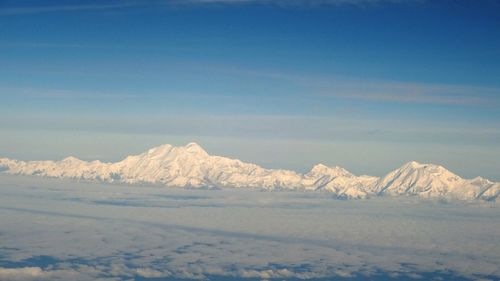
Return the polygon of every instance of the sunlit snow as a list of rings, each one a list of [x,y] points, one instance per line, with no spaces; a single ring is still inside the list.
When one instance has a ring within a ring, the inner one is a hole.
[[[407,195],[431,198],[471,200],[479,199],[493,201],[500,196],[500,184],[479,177],[469,180],[462,178],[439,165],[410,162],[380,178],[372,176],[357,176],[340,167],[330,167],[320,164],[316,165],[306,174],[280,169],[266,169],[257,165],[230,158],[209,155],[205,150],[195,143],[190,143],[185,146],[176,147],[167,144],[153,148],[141,154],[129,156],[123,160],[115,163],[103,163],[99,161],[86,162],[73,157],[68,157],[60,161],[23,161],[0,158],[0,172],[4,173],[74,179],[105,182],[119,182],[131,184],[155,184],[167,187],[216,188],[245,188],[271,190],[293,190],[329,192],[340,198],[365,198],[382,195]]]

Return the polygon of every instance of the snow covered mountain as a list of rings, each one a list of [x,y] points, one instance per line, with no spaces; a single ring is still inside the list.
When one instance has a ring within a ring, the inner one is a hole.
[[[452,198],[465,200],[480,199],[495,201],[500,195],[500,183],[495,183],[479,177],[471,180],[463,179],[441,166],[430,164],[420,164],[416,162],[410,162],[381,178],[369,176],[357,176],[340,167],[330,167],[320,164],[316,165],[307,174],[300,174],[289,170],[267,169],[235,159],[209,155],[204,149],[195,143],[190,143],[185,146],[175,147],[168,144],[156,147],[138,155],[129,156],[120,162],[112,163],[105,163],[98,161],[87,162],[73,157],[68,157],[60,161],[21,161],[4,158],[0,159],[0,173],[77,179],[108,182],[121,182],[131,184],[147,183],[175,187],[210,188],[229,188],[234,187],[273,190],[297,190],[330,192],[341,198],[363,198],[385,194],[394,196],[407,195],[429,198]]]
[[[432,164],[422,164],[415,162],[410,162],[393,171],[377,181],[373,187],[373,191],[378,194],[403,195],[416,195],[429,198],[450,197],[458,199],[470,199],[479,198],[487,200],[493,200],[498,197],[500,184],[491,182],[478,177],[472,180],[465,180],[441,166]]]

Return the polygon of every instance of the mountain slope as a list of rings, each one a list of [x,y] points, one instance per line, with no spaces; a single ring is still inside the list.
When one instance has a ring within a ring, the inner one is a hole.
[[[441,166],[432,164],[421,164],[413,161],[408,163],[397,169],[391,172],[376,182],[372,189],[373,192],[378,194],[401,195],[415,195],[428,198],[438,198],[445,197],[459,199],[475,199],[480,198],[488,200],[494,199],[493,197],[498,196],[498,192],[494,189],[498,189],[498,185],[482,178],[478,178],[471,180],[466,180],[451,172]]]
[[[113,163],[105,163],[98,161],[87,162],[73,157],[68,157],[60,161],[21,161],[4,158],[0,159],[0,173],[79,179],[108,182],[121,182],[130,184],[149,183],[173,187],[212,188],[228,188],[235,187],[274,190],[296,190],[329,192],[341,198],[363,198],[380,195],[405,195],[432,198],[481,199],[493,201],[499,197],[500,185],[479,177],[471,180],[463,179],[438,165],[410,162],[380,178],[369,176],[357,176],[340,167],[330,167],[320,164],[316,165],[307,174],[300,174],[289,170],[267,169],[235,159],[209,155],[204,149],[195,143],[177,147],[167,144],[153,148],[141,154],[129,156],[121,161]]]

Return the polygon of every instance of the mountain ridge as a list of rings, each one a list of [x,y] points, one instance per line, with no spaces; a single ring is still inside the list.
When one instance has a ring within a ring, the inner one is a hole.
[[[451,172],[442,166],[434,164],[423,164],[413,161],[407,163],[381,177],[367,176],[357,176],[339,166],[330,167],[322,164],[314,165],[308,173],[302,173],[281,169],[268,169],[236,159],[210,155],[198,144],[191,142],[184,146],[160,145],[140,154],[128,156],[119,162],[105,163],[98,160],[87,162],[72,156],[56,161],[23,161],[5,158],[0,158],[0,173],[61,178],[67,178],[106,182],[120,182],[130,184],[149,183],[172,187],[213,188],[248,188],[270,190],[296,190],[329,192],[340,198],[365,198],[384,195],[397,196],[416,196],[426,198],[452,198],[462,200],[480,199],[490,201],[496,201],[500,193],[500,184],[480,177],[467,180]]]

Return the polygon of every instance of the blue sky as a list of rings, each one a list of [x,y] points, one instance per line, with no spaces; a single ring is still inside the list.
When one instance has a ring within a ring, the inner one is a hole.
[[[380,175],[410,160],[439,163],[465,177],[483,176],[500,181],[500,4],[495,1],[374,1],[353,0],[295,1],[210,0],[168,1],[3,1],[0,7],[0,156],[24,159],[59,159],[71,154],[87,160],[96,158],[112,161],[163,143],[179,145],[192,141],[198,142],[211,153],[238,158],[272,168],[279,167],[304,171],[317,162],[343,166],[355,173]]]

